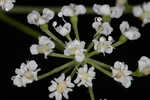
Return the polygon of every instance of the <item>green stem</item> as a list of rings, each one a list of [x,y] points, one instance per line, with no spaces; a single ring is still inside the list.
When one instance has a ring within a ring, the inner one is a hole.
[[[95,100],[94,94],[92,89],[93,88],[89,86],[88,88],[91,99],[91,100]]]
[[[28,35],[33,36],[31,37],[37,38],[42,35],[37,31],[36,31],[29,27],[21,23],[14,19],[9,17],[3,13],[1,11],[0,13],[0,20],[7,23],[8,24],[12,25],[13,26],[19,30],[23,32]]]
[[[78,16],[74,16],[70,17],[71,22],[75,33],[75,35],[77,40],[80,40],[78,30],[78,25],[77,27],[78,23]]]
[[[93,41],[89,44],[89,45],[86,52],[87,52],[92,48],[94,44]],[[99,38],[101,34],[100,33],[96,33],[97,35],[96,34],[96,39],[100,39]]]
[[[77,64],[71,73],[71,77],[72,79],[77,70],[80,65],[80,64],[81,63]]]
[[[75,58],[72,56],[66,56],[62,54],[55,53],[51,53],[50,55],[49,53],[49,56],[62,58],[73,59]]]
[[[113,66],[108,65],[96,60],[89,58],[87,59],[89,60],[100,66],[103,66],[101,67],[109,69]]]
[[[72,40],[69,34],[67,34],[66,37],[69,41],[73,41]]]
[[[96,51],[92,51],[92,52],[88,54],[88,57],[91,57],[95,55],[100,54],[100,53]]]
[[[61,11],[59,10],[63,7],[61,6],[46,6],[48,7],[44,6],[43,7],[41,6],[22,6],[16,5],[12,10],[7,13],[11,13],[21,14],[25,14],[29,13],[33,10],[36,10],[42,12],[42,11],[44,8],[48,8],[52,10],[57,13]],[[90,6],[86,7],[87,9],[87,14],[94,14],[94,10],[93,12],[92,7],[88,7]],[[0,9],[0,11],[1,11],[1,10]]]
[[[38,80],[44,79],[45,78],[51,75],[59,72],[66,68],[67,68],[75,64],[77,62],[74,61],[70,61],[72,62],[67,63],[56,68],[52,70],[47,73],[43,74],[39,76],[38,75]]]
[[[87,59],[87,63],[93,66],[94,67],[98,70],[102,72],[110,77],[112,77],[112,73],[104,69],[100,66],[96,64],[92,61],[89,59]]]
[[[128,39],[122,34],[117,42],[113,44],[113,46],[114,48],[119,46],[127,42]]]
[[[40,26],[41,30],[47,34],[49,36],[58,43],[59,43],[59,44],[63,49],[65,45],[65,44],[52,33],[50,32],[48,28],[48,24],[45,24]]]

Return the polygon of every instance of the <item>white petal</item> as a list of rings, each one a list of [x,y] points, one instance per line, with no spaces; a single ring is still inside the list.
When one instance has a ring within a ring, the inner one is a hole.
[[[62,94],[58,93],[59,92],[55,92],[55,96],[56,100],[62,100]]]
[[[141,36],[141,34],[137,31],[136,31],[134,27],[134,29],[130,28],[129,31],[122,33],[130,40],[136,40],[140,38]]]
[[[40,38],[39,36],[39,44],[42,45],[48,44],[50,41],[50,39],[49,38],[45,36],[41,36]]]
[[[29,24],[31,24],[40,25],[38,23],[40,16],[39,12],[35,10],[32,11],[32,12],[28,14],[27,19]]]
[[[54,13],[51,9],[47,8],[44,8],[43,11],[43,15],[41,16],[48,19],[48,21],[52,19],[54,17]]]
[[[129,29],[129,25],[127,21],[123,21],[120,25],[120,29],[122,33],[123,33]]]
[[[36,60],[32,60],[27,62],[27,67],[31,70],[33,71],[36,70],[36,69],[38,66],[36,62],[34,61]]]
[[[78,5],[76,6],[75,7],[75,12],[76,10],[75,14],[77,15],[84,14],[86,13],[86,8],[82,5]]]
[[[62,12],[64,16],[74,16],[74,12],[72,8],[69,6],[63,6],[61,10],[61,12]]]
[[[144,11],[149,12],[150,14],[150,2],[146,2],[148,3],[144,3],[143,6]]]
[[[36,55],[40,53],[39,52],[37,48],[38,48],[38,45],[34,44],[30,47],[30,51],[32,55]]]
[[[104,34],[106,36],[110,35],[113,30],[113,29],[108,22],[104,22],[102,25],[103,31],[102,29],[101,34]]]
[[[133,10],[132,11],[134,16],[136,17],[140,17],[143,13],[143,8],[142,10],[141,6],[137,6],[133,7]]]
[[[87,64],[85,64],[83,68],[84,72],[87,72],[88,68]]]
[[[111,16],[113,18],[120,18],[123,14],[124,8],[120,6],[115,6],[117,7],[112,7],[111,10],[112,11]]]
[[[75,58],[77,62],[81,62],[84,61],[85,57],[86,56],[82,53],[78,54],[77,55],[76,53]]]

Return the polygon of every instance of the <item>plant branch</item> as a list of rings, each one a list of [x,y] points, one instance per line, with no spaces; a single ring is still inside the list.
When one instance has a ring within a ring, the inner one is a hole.
[[[38,75],[38,80],[44,79],[45,78],[51,75],[59,72],[66,68],[67,68],[75,64],[76,62],[75,61],[71,61],[71,62],[65,64],[55,68],[55,69],[52,70],[46,73],[39,76]]]
[[[91,99],[91,100],[95,100],[94,94],[92,89],[93,88],[89,86],[88,88]]]

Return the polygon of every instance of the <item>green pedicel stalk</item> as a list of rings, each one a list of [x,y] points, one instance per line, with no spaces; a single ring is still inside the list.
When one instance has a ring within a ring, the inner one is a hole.
[[[94,94],[92,89],[93,88],[89,86],[88,88],[91,99],[91,100],[95,100]]]
[[[12,25],[13,26],[19,30],[23,32],[28,35],[32,36],[32,37],[37,38],[42,35],[38,32],[39,31],[34,30],[28,26],[21,23],[14,19],[10,17],[9,17],[3,13],[1,11],[0,13],[0,20],[7,23],[8,24]]]
[[[47,34],[49,36],[55,41],[59,44],[59,47],[60,45],[63,49],[65,46],[65,44],[52,33],[50,32],[48,28],[48,24],[43,24],[45,25],[40,25],[41,30]]]
[[[98,70],[102,72],[110,77],[112,77],[112,73],[104,69],[100,66],[96,64],[92,61],[89,59],[86,60],[88,64],[92,65],[94,67]]]
[[[112,66],[108,65],[96,60],[89,58],[87,59],[98,65],[104,68],[110,69]]]
[[[44,79],[45,78],[51,75],[59,72],[66,68],[67,68],[74,65],[76,62],[75,61],[71,61],[71,62],[65,64],[55,68],[55,69],[52,70],[47,73],[43,74],[39,76],[38,75],[38,80]]]
[[[77,40],[80,40],[78,30],[78,25],[77,27],[78,23],[78,16],[74,16],[70,17],[71,22],[75,33],[75,35]]]
[[[49,56],[61,58],[74,59],[74,57],[72,56],[66,56],[62,54],[56,53],[52,53],[47,56]]]

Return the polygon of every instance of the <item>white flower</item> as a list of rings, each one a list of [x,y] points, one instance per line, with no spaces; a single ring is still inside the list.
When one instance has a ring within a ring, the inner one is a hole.
[[[113,77],[115,81],[120,82],[125,88],[129,88],[131,85],[131,80],[133,80],[131,76],[128,76],[132,74],[132,72],[128,70],[128,65],[127,65],[122,62],[116,61],[114,65],[114,68],[111,67],[112,71],[112,77]]]
[[[30,51],[32,55],[42,54],[46,55],[45,56],[46,59],[49,53],[50,54],[53,50],[55,47],[55,46],[54,42],[49,39],[49,38],[45,36],[41,36],[40,38],[39,36],[39,44],[37,45],[38,44],[34,44],[30,47]]]
[[[63,36],[65,36],[70,33],[71,29],[71,24],[70,23],[66,23],[62,26],[60,25],[57,27],[56,28],[57,22],[55,22],[54,21],[53,26],[58,33]]]
[[[81,15],[86,13],[86,9],[83,5],[79,5],[71,4],[67,6],[63,6],[61,10],[62,14],[65,16],[76,16]]]
[[[132,9],[133,15],[136,17],[140,17],[138,18],[142,19],[143,23],[142,27],[143,26],[148,23],[150,23],[150,2],[146,3],[145,2],[141,8],[141,6],[137,6],[133,7],[133,11]]]
[[[96,72],[95,74],[94,69],[94,67],[89,68],[89,69],[88,71],[88,67],[86,63],[83,68],[79,68],[78,70],[78,74],[76,79],[73,81],[77,84],[78,83],[77,87],[78,86],[84,85],[86,87],[91,86],[92,88],[92,81],[95,77]]]
[[[54,16],[54,12],[51,10],[47,8],[44,8],[43,11],[43,15],[41,16],[39,12],[35,10],[34,10],[30,13],[28,14],[27,19],[29,24],[40,25],[48,23]]]
[[[113,51],[113,46],[112,45],[113,39],[110,35],[108,38],[108,42],[105,37],[101,37],[99,40],[99,41],[95,39],[93,40],[94,44],[94,50],[98,50],[96,51],[101,52],[104,54],[106,53],[111,54]]]
[[[83,41],[73,40],[75,41],[71,41],[68,43],[67,44],[64,51],[64,55],[68,56],[72,55],[76,55],[75,56],[76,61],[81,62],[83,61],[85,57],[84,52],[87,50],[84,49],[85,45],[85,42]]]
[[[73,90],[71,88],[75,87],[74,86],[73,82],[72,84],[71,81],[71,77],[70,76],[66,78],[66,81],[65,79],[65,75],[64,74],[60,74],[62,75],[58,78],[56,80],[56,77],[54,82],[53,80],[51,81],[52,85],[48,87],[48,90],[53,93],[49,94],[49,97],[52,98],[55,96],[56,100],[62,100],[62,94],[67,100],[69,98],[68,93],[69,92]]]
[[[136,27],[130,27],[127,21],[123,21],[120,25],[120,29],[123,35],[130,40],[136,40],[141,37],[141,35]]]
[[[97,21],[93,22],[92,26],[96,31],[98,33],[102,34],[106,36],[110,35],[113,30],[113,29],[108,22],[100,23],[102,22],[95,22]]]
[[[15,0],[0,0],[0,7],[2,7],[2,9],[6,11],[10,11],[14,6],[13,2],[14,3],[17,1]]]
[[[27,85],[25,84],[31,83],[35,80],[37,80],[37,75],[38,71],[39,71],[41,70],[36,68],[38,67],[37,63],[33,60],[29,61],[27,61],[27,64],[23,63],[21,65],[19,70],[18,67],[15,71],[15,72],[17,75],[12,77],[13,83],[15,85],[19,87],[24,87]]]
[[[110,6],[106,4],[104,5],[102,5],[94,4],[93,8],[94,12],[98,14],[99,15],[109,16],[111,13]]]
[[[123,15],[124,7],[120,6],[114,6],[116,7],[111,7],[111,18],[119,18]]]
[[[142,56],[138,62],[138,67],[140,72],[144,73],[145,75],[149,75],[150,73],[150,58],[146,57],[147,56]]]

